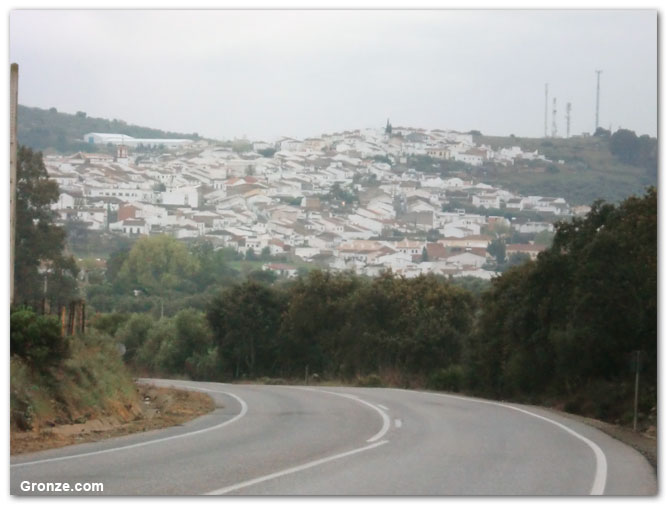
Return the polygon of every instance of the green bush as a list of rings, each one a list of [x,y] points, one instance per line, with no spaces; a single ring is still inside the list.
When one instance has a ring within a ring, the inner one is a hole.
[[[133,314],[130,318],[117,329],[116,336],[119,342],[124,344],[126,348],[125,361],[129,363],[133,363],[136,355],[143,345],[147,338],[149,332],[154,324],[154,320],[151,316],[144,314]]]
[[[91,326],[95,329],[103,333],[112,337],[115,336],[119,328],[130,318],[130,314],[126,313],[112,312],[114,313],[99,313],[94,316],[91,322]]]
[[[10,314],[10,351],[12,356],[18,356],[22,358],[34,368],[42,370],[58,364],[68,357],[70,352],[67,339],[61,335],[61,327],[59,319],[55,316],[48,316],[38,315],[30,307],[22,307]]]
[[[218,380],[221,376],[220,363],[218,355],[218,347],[211,347],[204,353],[196,352],[185,360],[185,372],[194,380]]]
[[[437,370],[430,375],[428,382],[428,387],[432,389],[457,392],[460,391],[463,383],[464,373],[463,367],[459,365],[452,365],[446,368]]]

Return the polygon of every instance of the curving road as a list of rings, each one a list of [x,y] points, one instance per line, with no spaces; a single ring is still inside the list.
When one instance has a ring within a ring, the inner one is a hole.
[[[435,393],[391,389],[234,385],[183,381],[150,380],[153,384],[205,391],[216,400],[217,410],[182,426],[10,458],[10,490],[12,495],[189,495],[212,494],[278,495],[655,495],[658,483],[653,469],[641,454],[596,429],[542,409]],[[47,483],[74,486],[78,483],[103,483],[103,492],[42,492]]]

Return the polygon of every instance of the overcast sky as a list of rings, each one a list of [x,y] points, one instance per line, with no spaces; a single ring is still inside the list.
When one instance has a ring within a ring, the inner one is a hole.
[[[557,98],[558,133],[565,134],[565,103],[572,103],[571,134],[595,130],[596,69],[601,69],[600,126],[630,129],[655,136],[657,132],[657,12],[649,10],[586,11],[332,10],[228,10],[208,11],[14,10],[9,14],[9,61],[19,63],[19,104],[68,112],[85,111],[89,116],[121,119],[133,124],[221,139],[246,136],[254,140],[273,140],[283,135],[300,138],[349,129],[383,126],[388,118],[397,126],[481,131],[485,134],[539,137],[544,134],[545,83],[549,83],[548,129],[551,133],[553,97]]]

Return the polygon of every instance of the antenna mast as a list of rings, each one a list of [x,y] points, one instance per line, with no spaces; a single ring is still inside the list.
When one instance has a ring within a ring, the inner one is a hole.
[[[545,92],[544,113],[544,138],[548,137],[548,130],[547,126],[548,122],[548,83],[546,83],[545,86]]]
[[[557,114],[557,100],[555,97],[553,100],[552,122],[552,137],[556,138],[558,134],[557,129],[557,120],[556,122]]]
[[[570,138],[570,132],[571,112],[571,104],[569,101],[566,105],[566,138]]]
[[[596,102],[596,108],[595,125],[595,129],[596,131],[599,126],[599,109],[600,87],[600,75],[602,72],[602,70],[596,70],[597,78]]]

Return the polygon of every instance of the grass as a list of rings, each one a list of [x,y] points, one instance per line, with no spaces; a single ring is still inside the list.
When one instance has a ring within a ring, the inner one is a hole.
[[[72,355],[59,366],[48,370],[36,370],[17,357],[13,357],[10,362],[10,409],[12,429],[27,430],[38,429],[42,426],[67,422],[78,422],[103,415],[115,415],[122,418],[132,417],[131,411],[136,408],[139,400],[131,377],[125,368],[120,357],[110,339],[91,335],[71,337]]]

